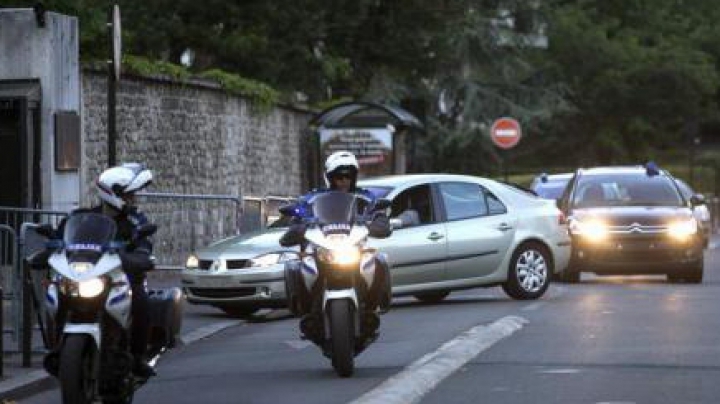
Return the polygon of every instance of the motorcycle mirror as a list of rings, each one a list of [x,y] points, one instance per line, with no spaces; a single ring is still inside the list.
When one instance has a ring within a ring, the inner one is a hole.
[[[279,212],[284,215],[289,216],[293,216],[295,212],[294,211],[294,205],[290,204],[291,205],[286,205],[279,208]]]
[[[691,204],[694,206],[702,205],[706,204],[706,202],[705,197],[701,194],[694,194],[690,199]]]
[[[54,238],[55,236],[55,231],[51,224],[42,224],[35,228],[35,232],[38,234],[47,238]]]
[[[375,203],[375,209],[378,210],[382,210],[386,209],[391,206],[392,202],[390,200],[386,199],[378,199]]]

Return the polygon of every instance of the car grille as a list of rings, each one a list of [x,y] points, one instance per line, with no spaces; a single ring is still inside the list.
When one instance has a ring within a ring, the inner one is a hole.
[[[226,260],[226,268],[229,269],[237,269],[246,268],[249,260],[241,259],[237,259],[239,260]]]
[[[209,270],[212,265],[214,261],[212,260],[200,260],[198,265],[198,269],[201,270]]]
[[[667,235],[662,233],[649,234],[647,233],[625,233],[619,234],[613,233],[608,241],[597,246],[585,246],[596,259],[608,262],[641,262],[652,263],[671,262],[682,258],[690,246],[686,244],[680,244],[669,239]]]
[[[189,291],[194,295],[199,297],[214,298],[233,298],[251,296],[256,294],[256,287],[242,287],[240,288],[189,288]]]
[[[636,234],[640,235],[645,234],[662,234],[667,232],[667,226],[665,225],[652,226],[644,225],[624,225],[620,226],[612,226],[609,228],[609,232],[615,234]]]

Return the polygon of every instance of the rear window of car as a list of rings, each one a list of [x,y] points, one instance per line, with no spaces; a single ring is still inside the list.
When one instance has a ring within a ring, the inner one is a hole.
[[[670,178],[663,176],[650,176],[639,174],[588,175],[580,179],[573,193],[574,206],[581,207],[626,206],[683,206],[683,200]]]
[[[539,197],[547,199],[557,199],[561,197],[564,190],[567,184],[568,180],[559,180],[557,181],[550,181],[543,183],[539,183],[535,186],[533,190]]]

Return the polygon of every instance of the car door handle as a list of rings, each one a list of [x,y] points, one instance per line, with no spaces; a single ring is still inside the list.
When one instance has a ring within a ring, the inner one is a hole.
[[[497,229],[501,231],[507,231],[513,228],[509,225],[505,223],[501,223],[501,224],[497,226]]]
[[[441,234],[436,232],[432,232],[427,238],[433,241],[436,241],[441,239],[445,236]]]

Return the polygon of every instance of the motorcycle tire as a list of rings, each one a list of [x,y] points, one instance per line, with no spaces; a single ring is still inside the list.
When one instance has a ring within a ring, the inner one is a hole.
[[[355,324],[354,320],[355,316],[353,304],[350,300],[345,299],[329,301],[328,306],[330,326],[330,338],[332,361],[333,368],[340,377],[351,377],[354,371]]]
[[[71,334],[66,337],[60,355],[60,363],[58,375],[61,391],[62,403],[67,404],[88,404],[93,402],[95,383],[93,371],[95,356],[98,354],[91,336],[84,334]]]

